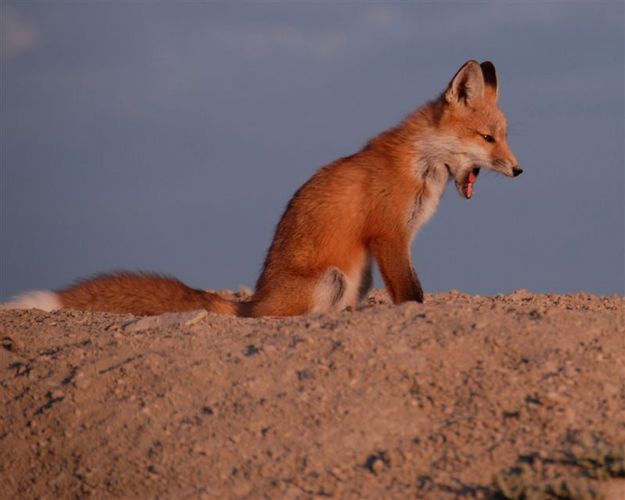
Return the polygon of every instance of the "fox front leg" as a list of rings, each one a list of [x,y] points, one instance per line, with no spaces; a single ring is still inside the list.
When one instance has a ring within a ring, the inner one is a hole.
[[[378,264],[384,281],[394,303],[398,304],[402,302],[415,301],[419,303],[423,303],[423,289],[411,262],[408,243],[400,240],[378,240],[371,243],[371,250]]]

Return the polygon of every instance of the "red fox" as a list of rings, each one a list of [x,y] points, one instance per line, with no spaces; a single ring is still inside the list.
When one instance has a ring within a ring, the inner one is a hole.
[[[214,293],[193,289],[175,279],[158,275],[126,272],[104,275],[82,281],[57,292],[41,291],[27,293],[3,304],[3,308],[73,309],[146,315],[202,309],[221,314],[249,317],[298,315],[342,309],[358,305],[372,285],[371,270],[373,258],[377,262],[387,289],[394,303],[423,300],[423,289],[411,263],[410,246],[417,232],[433,215],[448,181],[453,179],[459,195],[470,200],[481,167],[513,177],[521,174],[522,170],[507,143],[506,118],[497,105],[498,83],[493,63],[470,60],[459,69],[443,93],[405,118],[399,125],[374,137],[357,153],[337,160],[322,168],[294,194],[278,224],[252,298],[245,302],[229,301]]]

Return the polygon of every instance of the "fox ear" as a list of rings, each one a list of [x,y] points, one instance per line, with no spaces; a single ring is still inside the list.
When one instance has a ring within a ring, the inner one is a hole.
[[[483,98],[484,94],[485,81],[481,67],[475,60],[470,60],[461,67],[453,78],[444,94],[445,100],[449,103],[461,103],[469,106],[474,100]]]
[[[490,61],[486,61],[480,64],[483,74],[485,86],[485,96],[496,101],[498,96],[498,89],[497,76],[494,64]]]

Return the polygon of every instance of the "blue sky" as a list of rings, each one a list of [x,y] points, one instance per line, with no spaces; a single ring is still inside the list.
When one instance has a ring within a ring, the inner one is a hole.
[[[539,292],[625,293],[624,10],[623,2],[335,3],[313,2],[4,2],[0,8],[1,131],[0,299],[31,288],[60,288],[81,277],[108,270],[141,269],[173,274],[195,287],[232,288],[255,282],[275,226],[290,196],[315,170],[338,157],[354,153],[372,137],[442,91],[459,66],[468,59],[493,60],[499,72],[501,106],[509,117],[511,146],[526,172],[514,180],[493,174],[480,176],[473,200],[462,200],[450,185],[435,216],[413,243],[414,264],[427,292],[454,288],[471,293],[496,294],[523,288]]]

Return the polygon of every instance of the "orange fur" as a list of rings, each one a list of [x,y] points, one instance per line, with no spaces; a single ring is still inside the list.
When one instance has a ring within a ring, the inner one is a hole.
[[[64,307],[72,309],[118,313],[130,313],[138,315],[154,315],[169,312],[179,312],[202,309],[217,313],[235,315],[238,310],[237,304],[227,300],[214,293],[193,289],[176,279],[149,273],[134,273],[123,272],[108,274],[81,281],[65,289],[58,292]]]
[[[204,308],[211,312],[243,316],[296,315],[357,305],[370,286],[371,262],[375,259],[394,303],[423,300],[423,290],[411,263],[410,244],[418,229],[433,215],[448,179],[453,179],[461,195],[470,199],[479,167],[490,168],[510,176],[517,176],[521,171],[506,142],[506,120],[497,106],[497,80],[493,64],[469,61],[458,71],[441,97],[411,114],[396,127],[375,137],[358,153],[338,160],[321,169],[294,194],[279,222],[251,301],[244,303],[233,303],[214,294],[192,289],[177,280],[154,275],[123,273],[102,276],[79,283],[58,293],[63,307],[96,311],[142,314],[157,314],[167,311],[181,311]]]

